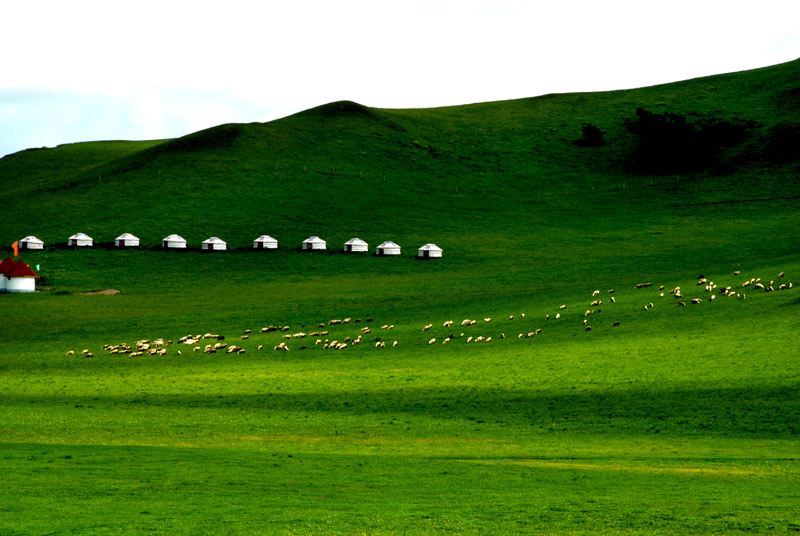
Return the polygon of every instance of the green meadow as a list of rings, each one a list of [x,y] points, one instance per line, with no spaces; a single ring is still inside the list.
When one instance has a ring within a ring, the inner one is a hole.
[[[0,188],[5,202],[0,238],[7,245],[29,234],[43,239],[46,249],[19,255],[41,274],[35,294],[0,294],[0,534],[788,534],[800,531],[800,342],[800,152],[800,60],[772,67],[626,91],[561,95],[433,109],[385,110],[348,102],[327,104],[271,123],[224,125],[173,140],[88,142],[24,151],[0,159]],[[112,353],[107,347],[159,339],[165,355]],[[174,232],[188,239],[188,251],[163,251],[159,241]],[[126,231],[142,238],[140,249],[114,250],[113,239]],[[94,237],[96,248],[66,248],[67,237],[81,231]],[[370,243],[369,254],[344,254],[343,243],[356,235]],[[442,259],[416,260],[416,249],[432,241],[444,250]],[[328,241],[326,252],[300,252],[300,242],[312,234]],[[404,247],[400,257],[376,257],[373,249],[386,239]],[[265,233],[280,240],[277,251],[254,251],[251,241]],[[228,251],[202,252],[199,243],[213,235],[228,241]]]

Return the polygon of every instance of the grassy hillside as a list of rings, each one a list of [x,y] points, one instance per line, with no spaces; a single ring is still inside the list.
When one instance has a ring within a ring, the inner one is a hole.
[[[0,328],[0,466],[8,484],[0,490],[0,534],[238,533],[291,534],[768,534],[798,531],[796,498],[800,370],[796,332],[800,316],[800,158],[795,150],[800,122],[800,60],[779,66],[629,91],[565,95],[424,110],[387,110],[335,102],[266,124],[223,125],[172,141],[84,143],[19,153],[0,159],[0,189],[6,201],[0,239],[6,245],[31,233],[46,241],[46,250],[21,255],[42,274],[38,294],[0,295],[6,316]],[[635,171],[640,137],[632,131],[640,108],[667,120],[681,132],[747,124],[745,136],[717,147],[703,165],[677,173]],[[133,232],[144,242],[139,250],[66,250],[66,237],[80,230],[106,245],[122,232]],[[357,235],[371,245],[392,239],[405,248],[400,258],[342,254],[342,243]],[[174,341],[163,356],[118,354],[102,347],[158,338]],[[220,334],[245,353],[203,352],[216,338],[180,345],[181,336]],[[176,253],[156,247],[172,232],[186,237],[191,250]],[[313,233],[328,240],[328,252],[300,253],[300,242]],[[444,258],[425,262],[412,257],[426,241],[442,246]],[[212,234],[228,241],[227,252],[201,253],[198,244]],[[252,240],[265,233],[280,239],[279,251],[253,251]],[[602,144],[577,143],[587,123],[601,129]],[[344,350],[324,349],[324,343],[349,339]],[[267,325],[290,329],[260,332]],[[291,351],[272,350],[283,341]]]

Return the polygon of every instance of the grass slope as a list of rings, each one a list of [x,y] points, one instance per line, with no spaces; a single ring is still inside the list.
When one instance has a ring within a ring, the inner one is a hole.
[[[795,334],[800,316],[798,161],[789,149],[798,132],[798,61],[769,68],[630,91],[566,95],[427,110],[383,110],[336,102],[267,124],[227,125],[162,142],[98,142],[23,152],[0,160],[0,188],[8,202],[0,237],[7,243],[33,233],[49,244],[44,251],[23,254],[44,276],[39,294],[1,296],[6,316],[0,327],[0,451],[0,534],[216,533],[313,534],[608,534],[768,534],[797,531],[798,346]],[[676,176],[633,174],[628,164],[636,142],[624,126],[639,106],[655,112],[699,113],[758,122],[743,144],[725,150],[715,168]],[[334,251],[355,235],[375,245],[390,238],[405,248],[401,258],[297,252],[300,241],[313,233],[325,238]],[[142,237],[142,250],[70,250],[57,246],[79,230],[107,243],[124,231]],[[164,356],[128,357],[103,350],[102,345],[160,338],[176,340]],[[222,333],[245,354],[207,353],[176,343],[184,334]],[[575,145],[585,122],[606,132],[601,148]],[[191,251],[169,253],[154,246],[174,231],[189,239]],[[445,258],[424,263],[413,258],[416,247],[432,240],[444,248]],[[211,234],[225,238],[231,251],[203,254],[196,247]],[[266,232],[282,241],[278,252],[255,252],[251,240]],[[314,341],[355,338],[370,326],[362,344],[335,351]],[[285,334],[328,330],[328,335],[283,339]],[[742,285],[759,277],[774,293]],[[82,295],[106,287],[122,291],[115,295]],[[717,286],[710,292],[696,282],[699,273]],[[493,337],[489,343],[465,342],[476,336]],[[261,333],[270,324],[291,330]],[[285,340],[291,352],[271,350]],[[718,293],[729,285],[739,298]],[[376,349],[375,336],[391,344]],[[668,294],[680,285],[683,299]]]

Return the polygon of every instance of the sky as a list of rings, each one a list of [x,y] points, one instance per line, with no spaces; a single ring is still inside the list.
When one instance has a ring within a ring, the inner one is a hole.
[[[773,65],[800,58],[800,0],[676,0],[658,2],[642,0],[486,0],[376,0],[150,1],[41,0],[4,3],[0,20],[0,156],[29,148],[85,141],[162,139],[178,137],[223,123],[266,122],[333,101],[350,100],[378,108],[422,108],[530,97],[546,94],[634,88]]]

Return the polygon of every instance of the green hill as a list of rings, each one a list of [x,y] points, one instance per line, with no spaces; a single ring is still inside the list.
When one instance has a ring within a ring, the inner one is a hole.
[[[7,477],[0,493],[0,533],[185,534],[770,534],[797,531],[798,344],[800,261],[800,60],[777,66],[628,91],[576,94],[421,110],[374,109],[350,102],[329,103],[271,123],[223,125],[170,141],[81,143],[17,153],[0,159],[0,192],[5,200],[0,244],[34,234],[46,242],[45,250],[21,254],[42,276],[37,294],[0,294],[0,473]],[[342,245],[355,235],[376,246],[389,239],[404,247],[400,258],[343,254]],[[79,231],[93,235],[99,248],[66,249],[66,238]],[[114,250],[108,244],[125,231],[142,238],[140,249]],[[415,260],[416,248],[429,241],[444,248],[442,260]],[[164,251],[159,241],[174,232],[189,240],[188,252]],[[200,253],[199,242],[213,235],[228,241],[228,252]],[[328,240],[327,252],[299,252],[299,244],[311,234]],[[278,251],[254,251],[251,241],[263,233],[280,240]],[[118,353],[144,339],[164,353]],[[214,343],[240,346],[244,353],[210,352]]]

